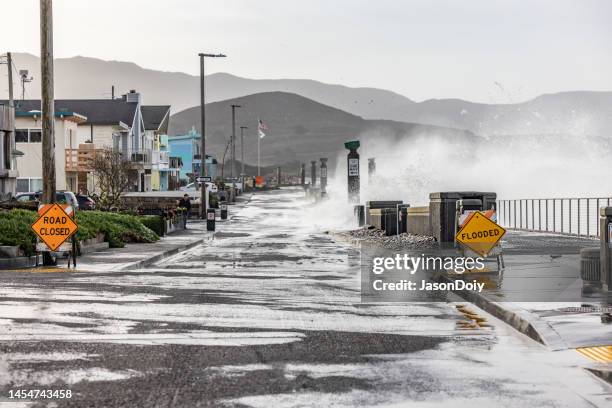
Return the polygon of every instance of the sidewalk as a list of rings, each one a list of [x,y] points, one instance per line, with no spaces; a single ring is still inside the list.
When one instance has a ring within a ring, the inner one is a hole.
[[[243,194],[237,198],[236,203],[232,203],[229,207],[229,220],[219,220],[219,211],[217,211],[216,232],[206,231],[206,220],[192,219],[188,222],[186,230],[180,230],[163,237],[155,243],[128,244],[123,248],[110,248],[82,255],[77,260],[77,266],[75,271],[97,272],[102,271],[106,272],[142,268],[155,263],[163,259],[201,244],[214,238],[215,233],[226,228],[236,213],[246,206],[253,194]]]
[[[206,232],[206,223],[200,220],[193,220],[188,223],[188,229],[175,232],[162,238],[154,243],[128,244],[123,248],[112,248],[83,255],[77,259],[77,271],[86,271],[90,272],[101,271],[119,271],[129,269],[141,268],[159,261],[164,258],[196,246],[213,238],[214,232]]]
[[[606,299],[599,293],[590,291],[580,278],[580,248],[599,246],[599,241],[594,239],[547,234],[509,231],[502,243],[506,268],[501,273],[493,272],[482,274],[448,275],[438,276],[439,280],[449,281],[454,279],[477,280],[486,283],[482,293],[458,291],[457,294],[495,316],[554,351],[570,349],[578,349],[585,357],[585,367],[610,381],[612,376],[612,324],[601,323],[601,307],[606,305]]]

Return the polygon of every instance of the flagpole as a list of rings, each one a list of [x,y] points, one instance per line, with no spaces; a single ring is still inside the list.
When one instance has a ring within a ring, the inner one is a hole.
[[[260,146],[261,136],[258,131],[257,139],[258,137],[258,166],[257,175],[260,176]]]

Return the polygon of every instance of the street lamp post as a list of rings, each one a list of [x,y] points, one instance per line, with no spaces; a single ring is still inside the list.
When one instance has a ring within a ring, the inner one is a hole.
[[[200,93],[201,115],[201,135],[200,154],[201,158],[200,175],[202,177],[206,176],[206,161],[205,138],[205,83],[204,57],[217,58],[227,57],[223,54],[217,54],[199,53],[200,61]],[[200,191],[201,195],[200,198],[201,202],[200,207],[200,218],[203,219],[206,217],[206,208],[207,204],[206,199],[206,185],[204,182],[204,186]]]
[[[244,130],[248,129],[248,127],[246,126],[240,126],[241,134],[241,172],[243,187],[244,189],[244,177],[245,173],[244,156]]]
[[[241,108],[241,105],[233,104],[231,105],[232,111],[232,130],[230,151],[231,157],[230,178],[234,179],[233,178],[234,176],[235,160],[235,142],[236,138],[235,129],[235,109],[237,108]]]

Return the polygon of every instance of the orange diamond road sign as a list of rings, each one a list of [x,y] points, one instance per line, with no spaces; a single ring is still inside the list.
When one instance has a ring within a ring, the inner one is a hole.
[[[60,205],[56,204],[51,204],[46,210],[31,226],[32,229],[43,242],[48,246],[51,251],[55,251],[64,242],[71,236],[77,232],[78,226]]]
[[[507,231],[489,218],[481,212],[475,212],[459,231],[456,236],[456,241],[467,247],[485,258]]]

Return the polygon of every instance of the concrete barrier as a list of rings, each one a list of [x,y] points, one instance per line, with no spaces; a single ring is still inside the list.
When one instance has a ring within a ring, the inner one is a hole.
[[[411,207],[406,209],[406,232],[410,234],[417,235],[431,236],[430,213],[430,209],[427,205],[423,207]]]
[[[392,208],[381,208],[379,209],[373,209],[369,210],[370,216],[371,225],[378,229],[385,231],[385,235],[389,236],[392,235],[397,235],[397,210]]]
[[[397,234],[407,233],[407,209],[411,206],[408,204],[399,204],[396,206],[397,210],[397,215],[398,219],[397,226]]]
[[[365,224],[365,206],[363,205],[355,205],[354,208],[354,215],[356,216],[358,225],[359,227],[363,227]]]
[[[365,221],[366,225],[372,225],[370,221],[370,210],[387,208],[396,209],[398,204],[403,204],[403,201],[367,201],[365,207],[365,217],[366,217]]]
[[[461,200],[474,199],[481,200],[482,204],[482,210],[487,210],[493,208],[496,204],[496,193],[490,192],[462,191],[457,192],[436,192],[430,194],[430,202],[429,206],[430,218],[431,234],[439,243],[447,243],[454,242],[456,216],[456,201]]]

